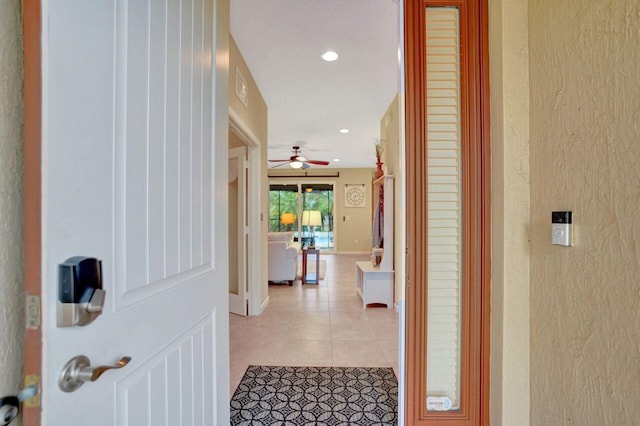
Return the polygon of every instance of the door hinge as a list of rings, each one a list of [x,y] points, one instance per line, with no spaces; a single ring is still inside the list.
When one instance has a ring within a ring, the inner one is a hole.
[[[40,375],[26,375],[24,379],[24,389],[34,388],[36,392],[32,397],[24,400],[23,405],[24,408],[33,408],[40,407],[40,394],[39,390],[40,386]]]
[[[27,296],[26,301],[26,306],[25,310],[26,314],[26,325],[27,329],[36,329],[40,328],[41,321],[40,296]]]
[[[410,261],[410,255],[409,248],[405,246],[405,286],[406,288],[410,287],[410,275],[409,271]]]

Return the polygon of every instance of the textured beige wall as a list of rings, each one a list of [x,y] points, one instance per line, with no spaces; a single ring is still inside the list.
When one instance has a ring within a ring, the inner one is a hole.
[[[239,49],[231,35],[230,40],[229,84],[230,88],[229,93],[229,106],[238,116],[251,130],[260,141],[264,141],[265,145],[268,138],[267,106],[255,81]],[[248,101],[246,106],[242,103],[235,90],[237,68],[248,86]]]
[[[492,173],[492,271],[491,344],[491,425],[524,426],[529,424],[529,357],[530,353],[529,310],[529,230],[530,226],[529,217],[529,79],[527,15],[527,0],[489,0],[491,113]]]
[[[336,210],[336,219],[334,222],[336,226],[337,242],[336,251],[343,252],[357,252],[364,251],[369,252],[372,247],[372,189],[373,169],[363,168],[354,168],[352,169],[339,169],[340,177],[337,181],[334,190]],[[367,195],[367,201],[366,208],[346,208],[344,201],[345,193],[344,189],[346,184],[365,184],[365,191]]]
[[[246,145],[245,144],[239,136],[234,132],[230,130],[229,133],[229,149],[241,147],[245,147]]]
[[[268,109],[257,85],[234,40],[230,36],[229,81],[229,107],[236,115],[260,141],[260,164],[267,165],[268,123]],[[261,223],[261,251],[263,255],[261,261],[261,274],[265,279],[261,286],[260,299],[261,303],[268,297],[267,268],[267,256],[268,206],[268,188],[267,169],[265,165],[258,171],[260,175],[261,189],[260,209],[263,219]],[[246,107],[236,95],[235,87],[236,81],[236,69],[239,69],[248,87],[248,101]]]
[[[0,396],[14,395],[19,388],[22,376],[23,340],[24,326],[22,268],[23,256],[22,225],[22,39],[21,1],[17,0],[0,0],[0,325]]]
[[[335,252],[370,252],[372,245],[372,186],[372,182],[374,169],[364,168],[351,168],[343,169],[329,168],[321,169],[317,168],[307,173],[311,175],[316,174],[324,175],[340,174],[340,178],[321,178],[314,180],[305,178],[301,182],[334,182],[335,217],[334,222],[335,235],[334,244]],[[365,191],[367,195],[366,208],[344,208],[344,189],[346,184],[365,184]],[[276,176],[299,175],[300,171],[283,168],[272,170],[268,174]],[[296,182],[298,180],[287,180],[278,178],[270,181],[274,183]]]
[[[636,425],[640,418],[640,191],[640,1],[529,0],[531,86],[531,214],[532,218],[531,355],[531,420],[533,425]],[[550,245],[550,220],[551,210],[573,210],[576,235],[574,248]]]

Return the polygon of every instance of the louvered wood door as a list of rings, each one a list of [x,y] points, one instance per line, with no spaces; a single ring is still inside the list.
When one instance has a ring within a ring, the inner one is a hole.
[[[409,285],[407,295],[407,346],[409,355],[407,363],[407,417],[409,425],[426,424],[479,425],[488,420],[488,326],[488,187],[488,142],[483,99],[486,93],[482,43],[484,2],[465,0],[454,1],[437,0],[433,1],[409,1],[405,3],[405,31],[407,67],[407,164],[409,272]]]

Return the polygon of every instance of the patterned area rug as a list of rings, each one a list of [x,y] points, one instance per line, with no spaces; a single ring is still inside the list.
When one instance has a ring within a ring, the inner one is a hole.
[[[320,367],[249,366],[231,400],[231,425],[318,425],[397,425],[398,382],[392,368]]]

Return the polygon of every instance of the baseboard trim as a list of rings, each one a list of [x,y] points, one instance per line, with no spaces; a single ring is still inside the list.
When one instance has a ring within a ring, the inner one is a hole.
[[[328,254],[338,254],[338,255],[342,254],[353,255],[358,255],[369,254],[372,252],[368,251],[341,251],[337,252],[327,253]],[[322,256],[323,255],[326,254],[321,252]]]
[[[270,296],[267,296],[263,302],[260,306],[260,310],[259,311],[255,316],[258,316],[262,314],[268,305],[270,301]]]

